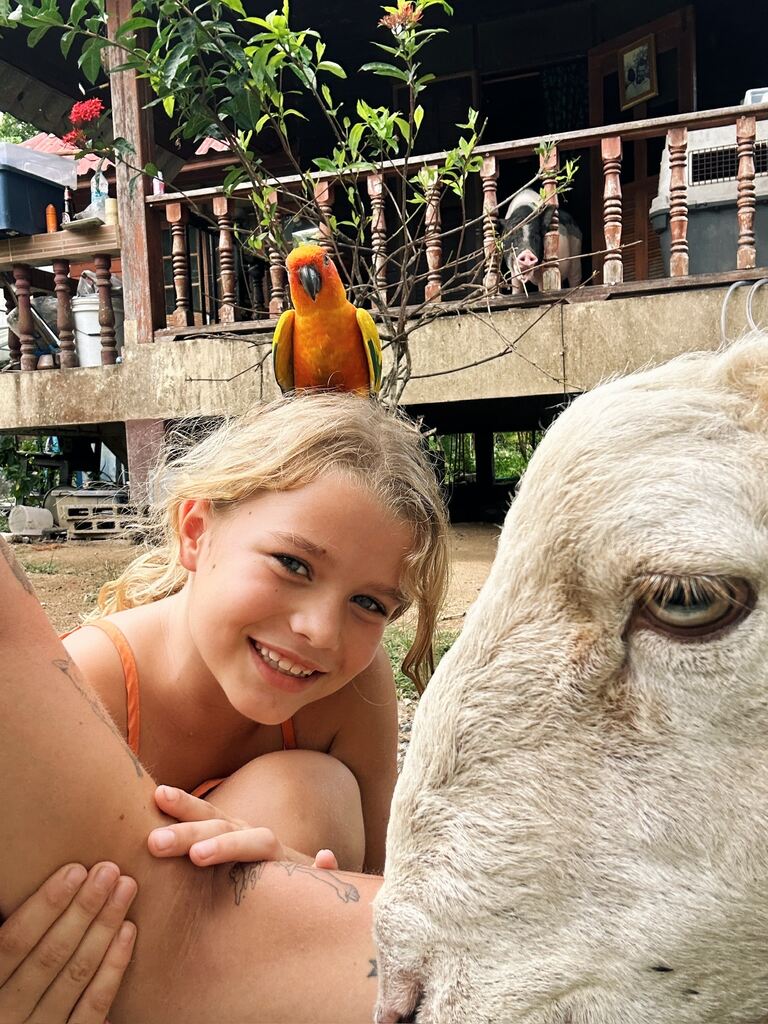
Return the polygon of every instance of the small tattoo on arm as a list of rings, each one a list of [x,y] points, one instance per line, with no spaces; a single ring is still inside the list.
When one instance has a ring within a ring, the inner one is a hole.
[[[4,540],[0,539],[0,553],[14,574],[17,580],[23,587],[28,594],[34,595],[34,589],[27,576],[9,546]]]
[[[234,896],[236,905],[240,904],[248,888],[253,889],[269,864],[285,870],[290,877],[295,873],[306,874],[333,889],[340,900],[345,903],[360,901],[359,891],[355,886],[340,879],[331,871],[285,861],[270,861],[272,862],[235,863],[230,870],[229,876],[234,888]]]
[[[369,959],[369,964],[371,965],[371,969],[367,975],[370,978],[374,977],[374,978],[378,977],[377,960],[375,959]]]
[[[131,759],[138,778],[143,778],[144,771],[138,758],[129,748],[117,727],[103,706],[93,693],[89,692],[78,677],[78,671],[75,664],[70,657],[63,659],[54,659],[53,664],[72,684],[94,713],[118,738]]]

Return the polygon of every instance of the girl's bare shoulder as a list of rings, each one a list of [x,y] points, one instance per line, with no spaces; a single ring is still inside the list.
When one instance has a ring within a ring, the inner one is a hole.
[[[86,681],[97,693],[120,730],[125,736],[127,725],[126,694],[125,673],[119,651],[108,635],[95,625],[86,623],[66,637],[63,641],[65,648],[78,667]]]

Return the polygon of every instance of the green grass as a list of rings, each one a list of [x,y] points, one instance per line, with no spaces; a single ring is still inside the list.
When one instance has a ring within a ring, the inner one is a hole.
[[[61,570],[57,563],[56,564],[51,557],[50,561],[39,563],[34,563],[28,562],[21,558],[20,560],[26,573],[32,573],[53,575],[58,574]]]
[[[384,633],[383,643],[392,664],[398,698],[417,698],[418,694],[412,682],[401,670],[401,666],[413,640],[414,631],[412,627],[401,625],[396,623],[388,628]],[[451,630],[442,630],[437,633],[435,641],[436,664],[450,648],[458,636],[458,632]]]

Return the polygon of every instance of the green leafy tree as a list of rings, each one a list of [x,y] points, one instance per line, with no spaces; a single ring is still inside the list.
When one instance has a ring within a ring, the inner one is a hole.
[[[39,131],[34,126],[19,120],[9,113],[0,113],[0,141],[8,142],[18,144],[34,136]]]
[[[470,109],[453,145],[437,165],[426,165],[416,157],[424,116],[423,95],[435,77],[424,68],[425,49],[445,28],[425,25],[431,13],[453,14],[447,0],[397,0],[396,6],[384,6],[378,26],[386,35],[373,43],[385,59],[363,64],[359,74],[388,79],[404,97],[400,109],[365,100],[362,81],[353,110],[338,97],[338,82],[348,76],[314,28],[294,28],[287,3],[262,17],[249,15],[241,0],[213,0],[192,4],[182,0],[137,0],[112,40],[108,36],[104,0],[22,0],[0,23],[0,27],[27,26],[31,46],[52,30],[60,32],[62,52],[76,60],[84,76],[94,84],[108,62],[108,73],[130,68],[149,81],[154,99],[174,122],[173,135],[194,142],[210,136],[226,142],[235,160],[224,181],[224,191],[251,199],[251,216],[238,225],[238,241],[250,259],[268,259],[269,251],[286,253],[292,244],[284,226],[309,223],[332,249],[353,303],[374,308],[383,343],[393,355],[382,393],[393,403],[398,401],[411,374],[410,337],[416,329],[448,310],[486,305],[480,213],[472,217],[468,200],[479,195],[481,125],[476,111]],[[327,152],[305,163],[297,157],[297,139],[307,118],[320,118],[331,140]],[[276,186],[257,145],[264,132],[277,141],[294,173],[290,184]],[[364,189],[369,174],[381,175],[383,201],[387,220],[386,243]],[[445,193],[459,205],[458,227],[442,230],[435,214]],[[442,254],[440,304],[431,300],[429,262],[439,244]],[[106,144],[112,155],[131,163],[132,148],[128,140],[117,138]],[[319,180],[333,184],[337,201],[332,213],[318,198]],[[575,167],[569,163],[556,181],[557,191],[568,187]],[[155,175],[155,166],[135,170]]]

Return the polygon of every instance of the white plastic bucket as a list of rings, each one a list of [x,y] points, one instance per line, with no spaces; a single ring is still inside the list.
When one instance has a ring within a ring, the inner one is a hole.
[[[11,534],[26,535],[40,536],[46,530],[53,529],[53,514],[46,508],[17,505],[9,513],[8,521]]]
[[[76,296],[71,301],[74,323],[75,345],[80,366],[94,366],[101,365],[101,340],[99,320],[99,295]],[[115,319],[116,340],[118,353],[122,351],[124,315],[122,297],[113,293],[112,302]]]

